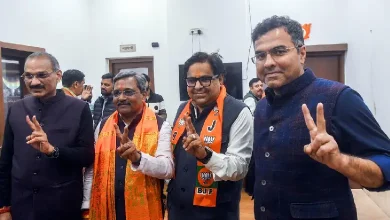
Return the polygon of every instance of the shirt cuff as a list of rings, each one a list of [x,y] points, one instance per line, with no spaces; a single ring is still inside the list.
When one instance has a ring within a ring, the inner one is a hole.
[[[90,201],[83,201],[82,204],[81,208],[82,210],[89,209],[90,205]]]
[[[384,185],[376,190],[389,189],[390,189],[390,156],[384,155],[372,155],[374,156],[367,157],[367,159],[372,161],[379,166],[382,172],[384,180]]]
[[[213,171],[213,169],[219,169],[221,168],[217,166],[222,163],[220,162],[223,161],[224,157],[214,151],[208,163],[206,164],[205,165],[206,168],[210,170],[213,174],[214,181],[221,181],[222,179],[216,175],[215,174]]]
[[[147,161],[150,156],[151,158],[151,156],[142,152],[141,153],[141,160],[139,166],[135,166],[135,165],[131,163],[131,167],[132,171],[142,171],[144,169],[146,161]]]

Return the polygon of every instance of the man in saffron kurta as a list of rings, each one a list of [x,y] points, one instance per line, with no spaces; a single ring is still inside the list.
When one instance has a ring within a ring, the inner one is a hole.
[[[114,103],[117,107],[117,111],[97,125],[101,133],[96,138],[94,167],[88,168],[85,175],[84,202],[82,208],[90,210],[83,216],[92,220],[105,220],[109,219],[124,220],[156,220],[163,219],[161,196],[162,192],[160,179],[170,179],[173,174],[173,163],[170,142],[171,129],[168,123],[158,116],[150,109],[146,105],[143,100],[146,89],[145,84],[145,79],[142,75],[131,72],[122,71],[114,79]]]

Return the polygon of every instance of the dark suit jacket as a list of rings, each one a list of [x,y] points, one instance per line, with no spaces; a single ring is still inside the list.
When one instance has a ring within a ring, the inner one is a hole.
[[[83,193],[82,168],[89,166],[93,163],[94,155],[94,142],[92,117],[87,103],[72,97],[66,96],[62,90],[57,90],[57,95],[43,102],[33,97],[28,97],[15,103],[10,109],[6,122],[2,154],[0,160],[0,206],[11,206],[11,212],[13,220],[31,220],[35,219],[44,220],[80,219],[80,212]],[[26,122],[26,114],[31,117],[35,115],[46,133],[49,141],[52,145],[59,148],[59,158],[50,158],[26,143],[26,138],[32,131]]]

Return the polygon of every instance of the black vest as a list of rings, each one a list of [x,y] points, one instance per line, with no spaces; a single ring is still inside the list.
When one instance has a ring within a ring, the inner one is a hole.
[[[244,99],[251,98],[255,99],[256,104],[260,99],[254,95],[250,90],[244,97],[243,100],[244,101],[246,100]]]
[[[218,185],[217,204],[216,208],[209,208],[205,207],[193,206],[193,201],[195,189],[195,183],[197,176],[196,166],[197,159],[185,151],[182,146],[182,136],[179,140],[174,152],[175,164],[175,177],[170,182],[168,186],[168,216],[170,220],[199,220],[214,219],[235,220],[239,220],[239,204],[241,196],[242,181],[220,181]],[[228,95],[224,100],[224,104],[221,153],[226,153],[229,141],[229,133],[232,125],[240,113],[246,106],[245,104]],[[215,105],[208,108],[204,109],[197,119],[192,118],[194,126],[197,132],[200,133],[208,113],[212,110]],[[176,121],[178,117],[187,103],[182,103],[178,110],[175,120]]]
[[[113,102],[113,97],[111,94],[110,98],[109,96],[106,103],[105,106],[103,106],[104,102],[104,98],[101,96],[95,101],[93,111],[93,115],[94,129],[96,129],[96,127],[101,120],[111,115],[116,109],[116,107]],[[102,116],[102,111],[104,107],[103,115]]]

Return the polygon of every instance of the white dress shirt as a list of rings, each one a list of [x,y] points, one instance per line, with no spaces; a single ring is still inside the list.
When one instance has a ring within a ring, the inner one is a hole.
[[[134,171],[138,171],[143,173],[146,175],[160,179],[168,179],[173,177],[174,171],[174,164],[172,155],[171,144],[171,135],[172,131],[171,127],[168,122],[165,121],[162,125],[159,135],[158,140],[158,144],[156,152],[154,157],[148,154],[141,152],[141,158],[140,165],[138,166],[131,165],[131,169]],[[82,209],[89,209],[93,176],[93,165],[92,167],[87,168],[84,175],[84,196],[82,205]],[[100,122],[96,129],[95,136],[95,140],[97,140],[99,132]]]
[[[244,108],[240,113],[232,125],[229,134],[230,136],[227,150],[225,154],[213,152],[212,156],[209,161],[205,166],[207,168],[213,173],[215,181],[237,181],[242,179],[246,176],[251,158],[253,147],[253,125],[252,114],[248,108]]]

